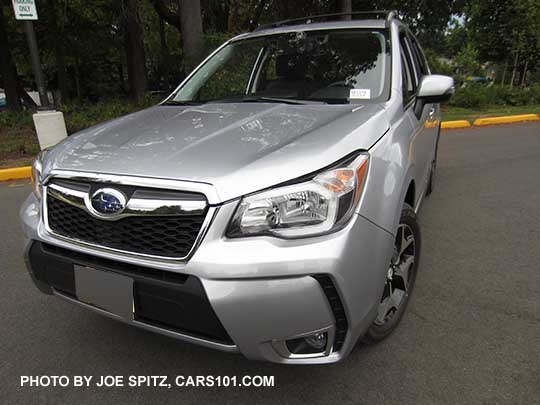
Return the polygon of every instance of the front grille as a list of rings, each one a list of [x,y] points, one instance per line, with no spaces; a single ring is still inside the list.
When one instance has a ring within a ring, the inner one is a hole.
[[[92,216],[84,210],[47,195],[47,201],[48,223],[51,230],[57,234],[62,236],[106,247],[134,253],[157,256],[181,258],[187,256],[194,244],[204,221],[206,213],[199,215],[167,216],[136,216],[123,218],[116,221],[108,221],[99,219]]]

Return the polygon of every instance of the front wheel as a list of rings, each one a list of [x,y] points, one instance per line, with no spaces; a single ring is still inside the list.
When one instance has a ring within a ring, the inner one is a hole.
[[[419,226],[413,208],[405,204],[402,211],[396,235],[393,255],[387,273],[384,290],[379,304],[377,316],[361,341],[365,343],[373,343],[384,339],[396,328],[404,313],[414,286],[419,262],[421,242]]]

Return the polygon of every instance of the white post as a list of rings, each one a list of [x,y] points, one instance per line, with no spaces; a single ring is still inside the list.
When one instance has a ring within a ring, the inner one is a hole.
[[[55,145],[67,137],[67,131],[64,119],[63,113],[59,111],[39,111],[35,114],[33,114],[33,119],[37,134],[40,147],[42,150]]]

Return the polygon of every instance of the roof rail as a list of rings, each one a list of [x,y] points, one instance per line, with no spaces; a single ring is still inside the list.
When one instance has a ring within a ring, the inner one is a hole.
[[[377,10],[375,11],[362,11],[346,13],[334,13],[317,15],[291,19],[284,20],[259,26],[254,28],[254,31],[276,28],[289,25],[295,25],[301,23],[308,24],[318,22],[334,21],[339,20],[335,17],[343,17],[350,16],[352,21],[353,19],[357,20],[376,19],[385,20],[388,25],[392,19],[399,18],[397,11],[391,10]]]

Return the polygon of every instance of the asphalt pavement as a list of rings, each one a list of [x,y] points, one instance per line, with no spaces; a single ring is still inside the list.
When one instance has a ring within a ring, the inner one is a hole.
[[[406,316],[394,334],[384,342],[373,346],[360,346],[342,363],[323,366],[284,366],[248,361],[240,355],[226,354],[191,345],[124,325],[39,293],[32,284],[24,267],[22,252],[24,243],[17,212],[30,189],[27,181],[0,183],[0,402],[7,404],[22,403],[278,403],[408,403],[413,404],[454,403],[540,403],[540,124],[523,124],[444,132],[440,142],[438,175],[435,192],[426,200],[420,215],[423,248],[417,284]],[[20,387],[21,377],[42,375],[124,376],[137,375],[194,376],[199,375],[230,376],[259,375],[274,376],[275,386],[264,388],[180,388],[134,388]]]

